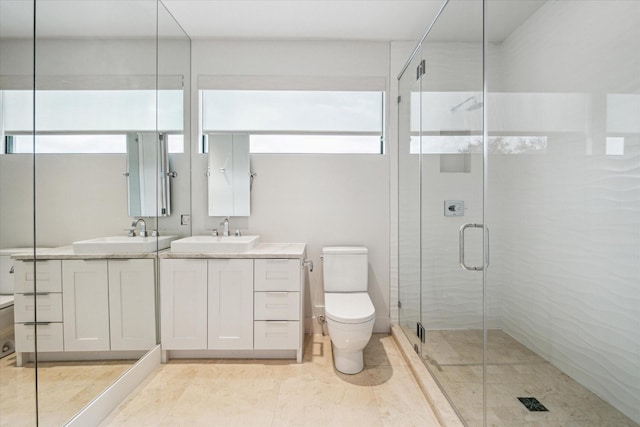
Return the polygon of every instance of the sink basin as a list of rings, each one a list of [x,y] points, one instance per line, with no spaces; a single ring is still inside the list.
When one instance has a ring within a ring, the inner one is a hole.
[[[166,236],[152,237],[141,237],[113,236],[93,239],[75,242],[72,245],[74,253],[79,254],[96,254],[119,253],[149,253],[168,248],[173,240],[179,237],[171,234]]]
[[[181,253],[239,253],[249,251],[259,243],[260,236],[252,235],[244,236],[194,236],[173,241],[171,244],[171,251]]]

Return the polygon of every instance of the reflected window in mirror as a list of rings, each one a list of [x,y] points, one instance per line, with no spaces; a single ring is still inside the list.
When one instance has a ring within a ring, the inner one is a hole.
[[[123,134],[45,134],[41,135],[37,135],[35,139],[35,150],[37,154],[50,153],[67,153],[71,154],[90,153],[125,153],[127,136]],[[29,134],[20,134],[16,135],[5,135],[4,148],[4,153],[9,154],[22,154],[33,153],[34,144],[33,135]]]

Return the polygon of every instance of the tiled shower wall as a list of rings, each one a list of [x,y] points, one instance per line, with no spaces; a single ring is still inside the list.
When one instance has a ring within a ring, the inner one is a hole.
[[[640,115],[640,3],[628,1],[546,2],[534,15],[503,42],[490,45],[487,60],[488,96],[486,100],[489,136],[541,136],[546,142],[542,149],[507,150],[491,138],[487,167],[486,218],[481,218],[483,165],[481,154],[472,154],[469,174],[439,173],[439,154],[423,156],[422,319],[427,329],[476,329],[482,327],[482,279],[477,273],[461,271],[457,264],[458,227],[464,222],[485,222],[491,230],[491,260],[486,286],[488,328],[501,328],[640,423]],[[419,318],[419,255],[411,250],[420,244],[417,235],[401,223],[399,253],[401,316]],[[439,78],[440,85],[427,88],[431,92],[473,91],[475,86],[453,88],[450,79],[466,72],[470,82],[477,78],[478,63],[472,60],[477,47],[427,41],[424,56],[432,63],[456,63],[455,54],[465,55],[467,66],[444,69],[440,75],[432,73],[427,78]],[[442,217],[443,199],[464,199],[468,209],[460,221]],[[407,221],[420,221],[402,210],[417,207],[411,203],[403,207],[403,197],[418,194],[418,181],[407,183],[400,179],[400,216]],[[609,137],[624,138],[623,153],[614,154],[612,141]],[[469,239],[467,249],[470,257],[478,256],[478,243]],[[417,162],[401,158],[400,169],[417,166]],[[488,25],[492,24],[492,1],[487,1]],[[482,109],[469,113],[481,115]],[[402,282],[408,278],[417,283]]]
[[[502,323],[504,330],[611,403],[635,421],[640,421],[640,2],[548,2],[504,42],[502,49],[503,79],[494,85],[489,75],[489,134],[517,130],[547,137],[547,146],[543,153],[514,155],[494,154],[489,156],[488,221],[492,226],[491,247],[493,264],[488,273],[488,282],[498,286],[502,302]],[[624,154],[613,155],[611,137],[624,137]]]

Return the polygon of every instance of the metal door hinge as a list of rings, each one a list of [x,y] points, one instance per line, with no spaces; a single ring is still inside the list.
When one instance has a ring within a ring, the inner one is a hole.
[[[421,323],[419,322],[417,322],[417,330],[416,332],[418,337],[422,343],[426,343],[425,329]]]
[[[416,77],[418,81],[420,79],[425,75],[426,71],[426,63],[424,59],[423,58],[417,68]]]

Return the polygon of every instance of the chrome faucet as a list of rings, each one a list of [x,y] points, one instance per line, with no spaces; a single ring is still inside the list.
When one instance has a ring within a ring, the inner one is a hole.
[[[137,224],[141,223],[140,231],[139,233],[141,237],[147,237],[146,224],[145,220],[143,218],[139,218],[139,219],[133,221],[132,224],[133,230],[133,234],[135,237],[135,228],[139,225]]]
[[[227,216],[222,223],[219,224],[224,226],[223,232],[223,236],[230,236],[229,227],[229,219]]]

